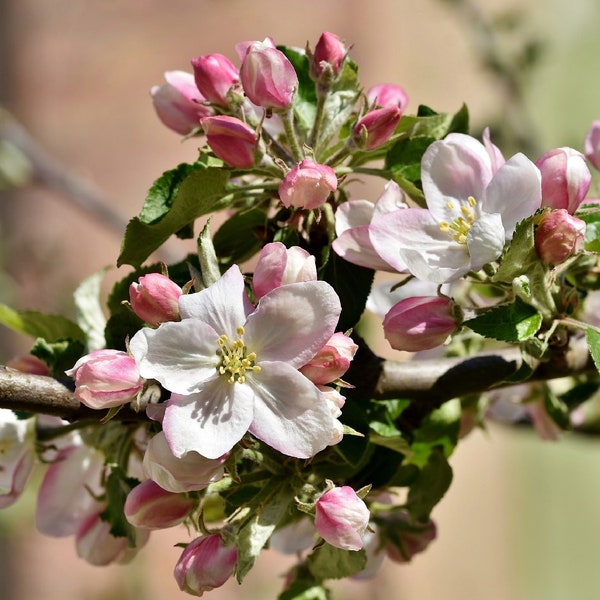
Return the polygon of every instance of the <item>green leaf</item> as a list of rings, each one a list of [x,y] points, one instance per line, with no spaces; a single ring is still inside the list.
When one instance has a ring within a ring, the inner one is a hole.
[[[48,342],[42,338],[38,338],[29,352],[47,364],[50,370],[51,375],[58,378],[65,378],[65,371],[73,367],[77,360],[85,353],[86,347],[84,343],[80,341],[68,340],[60,340],[53,342]]]
[[[586,339],[590,353],[595,364],[597,369],[600,371],[600,331],[597,329],[589,326],[586,330]]]
[[[314,81],[310,78],[309,73],[310,65],[306,53],[299,49],[282,46],[278,46],[278,49],[284,53],[284,54],[292,64],[297,75],[299,82],[296,98],[294,104],[294,112],[302,128],[306,130],[311,128],[315,118],[317,101],[315,85]]]
[[[124,514],[124,504],[127,496],[133,487],[139,483],[138,479],[129,478],[121,468],[117,467],[113,467],[106,481],[105,487],[106,493],[106,509],[100,514],[100,518],[110,524],[110,533],[115,537],[126,537],[128,541],[128,545],[132,548],[136,546],[136,539],[134,527],[129,524]]]
[[[219,279],[221,275],[217,259],[213,242],[210,236],[210,217],[198,237],[197,244],[200,267],[200,271],[204,287],[208,287]]]
[[[278,596],[277,600],[330,600],[331,596],[328,590],[322,586],[315,584],[312,580],[296,579]]]
[[[271,479],[259,494],[260,498],[266,498],[256,506],[250,506],[251,516],[243,525],[238,532],[236,545],[238,552],[238,557],[236,565],[236,578],[240,584],[254,564],[258,556],[276,527],[288,510],[293,498],[293,493],[290,487],[279,479]]]
[[[539,218],[537,214],[518,223],[509,247],[505,254],[503,255],[501,264],[493,278],[493,282],[501,282],[510,283],[516,278],[524,274],[528,274],[541,263],[535,247],[535,220]]]
[[[171,207],[161,220],[155,223],[146,223],[139,217],[132,219],[127,226],[120,254],[116,265],[128,264],[134,266],[139,266],[153,252],[157,249],[173,234],[192,223],[199,217],[221,209],[227,205],[226,194],[226,187],[229,177],[229,170],[220,168],[207,168],[191,172],[179,185]]]
[[[77,313],[77,323],[86,334],[88,351],[100,349],[105,347],[105,342],[104,331],[106,324],[106,318],[101,307],[100,298],[101,284],[107,269],[104,268],[84,280],[74,292],[74,301]]]
[[[340,579],[348,577],[362,571],[366,566],[367,558],[365,550],[353,551],[345,550],[334,547],[329,544],[325,543],[314,551],[307,559],[307,565],[311,573],[318,581],[322,581],[330,579]]]
[[[267,222],[267,216],[265,212],[259,209],[251,209],[236,213],[221,225],[213,237],[215,251],[220,262],[226,267],[230,266],[235,263],[240,263],[252,257],[264,245]]]
[[[578,212],[576,216],[581,219],[586,223],[585,244],[585,249],[594,252],[600,252],[600,206],[594,205],[587,210]]]
[[[44,339],[48,342],[54,342],[66,339],[70,339],[86,343],[86,336],[83,330],[75,323],[69,319],[61,315],[52,315],[34,311],[16,311],[5,305],[0,305],[0,323],[14,331],[34,337],[39,337]]]
[[[542,316],[536,309],[522,301],[519,297],[512,304],[499,306],[488,310],[480,316],[467,320],[463,324],[482,336],[508,342],[520,342],[533,337],[542,325]]]
[[[428,462],[424,465],[415,481],[410,485],[406,506],[415,519],[423,522],[428,520],[432,510],[443,497],[448,489],[452,481],[452,470],[441,448],[435,448],[430,454]]]
[[[332,252],[327,263],[323,269],[322,278],[333,286],[341,300],[342,310],[337,329],[343,331],[353,328],[359,320],[364,310],[374,277],[374,271],[348,262]]]

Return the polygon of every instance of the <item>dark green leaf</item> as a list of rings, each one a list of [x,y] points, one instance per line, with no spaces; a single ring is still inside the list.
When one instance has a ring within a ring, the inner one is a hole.
[[[478,317],[465,321],[463,324],[482,336],[508,342],[520,342],[533,337],[542,325],[542,317],[537,310],[517,297],[514,303],[491,308]]]
[[[261,209],[251,209],[246,211],[238,212],[231,217],[218,229],[213,238],[213,242],[216,254],[222,264],[227,267],[235,263],[243,262],[253,256],[264,245],[267,222],[267,215]]]
[[[299,49],[282,46],[278,46],[278,49],[284,53],[295,69],[299,82],[297,96],[294,105],[295,114],[301,126],[305,131],[311,128],[315,118],[317,101],[315,85],[314,81],[309,77],[309,60],[306,54]]]
[[[48,342],[42,338],[38,338],[30,351],[32,355],[37,357],[48,365],[51,375],[58,378],[65,378],[65,371],[73,367],[77,360],[85,353],[86,348],[82,341],[66,340],[59,340],[52,342]]]
[[[127,496],[133,487],[140,482],[135,479],[127,477],[123,470],[117,467],[113,467],[107,479],[105,487],[106,493],[106,509],[100,514],[100,518],[110,524],[110,533],[115,537],[127,537],[129,547],[135,547],[136,541],[135,530],[129,523],[124,514],[124,504]]]
[[[173,234],[194,222],[199,217],[221,209],[227,205],[226,194],[226,187],[229,177],[229,170],[214,167],[193,171],[179,185],[169,212],[157,223],[149,224],[144,222],[138,217],[131,220],[127,227],[122,245],[121,252],[117,262],[118,266],[125,264],[138,266],[166,241]]]

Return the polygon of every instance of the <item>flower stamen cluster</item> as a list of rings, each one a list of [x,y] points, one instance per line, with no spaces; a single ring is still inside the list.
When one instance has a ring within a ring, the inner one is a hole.
[[[476,219],[476,215],[473,209],[477,206],[477,202],[473,196],[469,196],[465,204],[461,202],[459,210],[461,215],[455,218],[452,222],[442,221],[439,223],[439,227],[442,232],[449,234],[452,239],[458,243],[463,245],[467,243],[467,236],[472,226]],[[445,206],[452,211],[456,210],[456,206],[452,201],[448,201]]]
[[[224,375],[229,374],[228,383],[246,383],[246,371],[250,370],[256,373],[261,372],[261,367],[255,364],[257,357],[255,352],[248,352],[242,337],[245,329],[241,326],[237,328],[237,332],[240,338],[231,342],[225,333],[219,337],[217,341],[218,347],[217,354],[223,356],[218,369],[219,374]]]

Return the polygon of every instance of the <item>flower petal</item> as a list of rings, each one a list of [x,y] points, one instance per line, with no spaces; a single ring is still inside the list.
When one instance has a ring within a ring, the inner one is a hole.
[[[245,340],[249,351],[256,353],[259,361],[274,360],[285,362],[297,368],[307,363],[333,335],[341,310],[340,300],[332,287],[324,281],[310,281],[289,284],[275,289],[261,298],[257,308],[248,318],[245,328]]]
[[[502,221],[501,215],[496,213],[492,214],[483,213],[472,226],[467,236],[467,245],[471,259],[471,269],[478,270],[484,265],[495,260],[501,255],[505,241],[505,233]]]
[[[187,318],[179,322],[165,322],[156,329],[144,328],[136,333],[129,343],[130,350],[136,361],[141,376],[150,379],[156,379],[168,390],[176,393],[189,394],[199,391],[203,381],[215,375],[220,359],[216,353],[218,335],[210,325],[196,319]]]
[[[333,427],[333,421],[327,401],[315,385],[290,365],[282,362],[260,362],[261,370],[259,374],[250,376],[247,381],[256,391],[257,399],[255,405],[254,418],[248,431],[275,449],[289,456],[300,458],[309,458],[327,446],[331,438]]]
[[[217,376],[213,379],[205,382],[197,393],[188,395],[173,394],[168,402],[163,422],[163,429],[171,451],[178,459],[190,451],[195,451],[207,458],[215,459],[220,457],[231,449],[247,432],[254,416],[255,390],[246,383],[230,383],[222,376]]]
[[[482,206],[483,210],[488,213],[501,213],[503,226],[507,233],[507,238],[511,239],[517,222],[531,215],[540,207],[542,198],[541,181],[541,174],[538,168],[521,152],[512,157],[503,165],[499,169],[486,190],[486,196]]]
[[[182,319],[196,318],[208,324],[220,335],[224,334],[231,338],[236,338],[236,329],[244,324],[246,315],[245,304],[245,292],[243,276],[238,266],[234,265],[216,282],[205,289],[199,292],[181,296],[179,300],[179,305]]]

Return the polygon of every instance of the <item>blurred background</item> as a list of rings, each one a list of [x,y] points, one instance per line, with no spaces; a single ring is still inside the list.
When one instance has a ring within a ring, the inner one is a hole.
[[[72,314],[71,293],[81,279],[116,261],[125,222],[140,211],[148,187],[163,171],[196,158],[196,140],[182,141],[158,122],[149,99],[150,86],[162,83],[164,70],[190,70],[190,58],[217,51],[236,61],[235,42],[272,36],[276,43],[304,47],[307,41],[314,45],[323,31],[332,31],[354,46],[350,54],[359,65],[363,86],[386,82],[401,84],[410,96],[409,114],[425,103],[438,111],[456,112],[464,101],[470,108],[473,134],[491,125],[494,139],[507,154],[522,149],[535,161],[548,148],[570,145],[580,150],[589,122],[600,117],[600,5],[594,0],[530,0],[526,3],[509,0],[285,0],[180,0],[168,3],[160,0],[0,0],[0,101],[53,159],[87,183],[90,193],[106,199],[111,215],[104,219],[75,205],[68,195],[40,183],[0,191],[0,301],[17,308]],[[559,443],[541,442],[534,433],[496,428],[475,432],[460,445],[452,459],[456,480],[433,515],[438,525],[438,540],[408,565],[387,564],[373,582],[334,583],[334,600],[365,598],[393,600],[565,600],[598,599],[600,544],[600,441],[566,436]],[[0,597],[4,600],[184,599],[171,574],[180,552],[173,544],[189,540],[186,530],[156,533],[131,565],[97,568],[77,560],[72,539],[46,539],[34,530],[35,490],[0,514]],[[232,581],[210,594],[211,599],[275,598],[292,561],[267,551],[241,587]],[[29,341],[1,330],[0,364],[28,349]],[[3,158],[18,166],[19,156],[5,142],[0,145],[0,174]],[[127,269],[111,269],[106,284],[124,276]],[[364,186],[364,197],[377,198],[381,189]],[[174,246],[167,251],[185,253]]]

